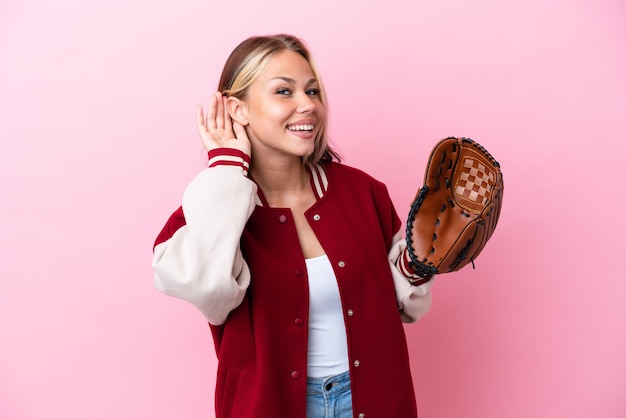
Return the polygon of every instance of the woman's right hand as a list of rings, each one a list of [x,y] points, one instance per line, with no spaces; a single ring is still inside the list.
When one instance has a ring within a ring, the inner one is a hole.
[[[198,105],[196,109],[197,128],[203,143],[205,149],[208,151],[218,148],[232,148],[240,150],[250,156],[251,154],[251,145],[249,139],[243,126],[237,122],[232,120],[227,108],[227,98],[222,96],[220,92],[217,92],[210,97],[206,118],[202,106]]]

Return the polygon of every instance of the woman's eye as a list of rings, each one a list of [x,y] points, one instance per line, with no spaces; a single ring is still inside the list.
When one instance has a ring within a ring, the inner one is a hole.
[[[314,88],[316,89],[310,89],[306,91],[306,94],[310,96],[318,96],[320,93],[320,89]]]
[[[283,95],[287,95],[291,94],[291,91],[287,88],[279,88],[278,90],[277,88],[276,94]]]

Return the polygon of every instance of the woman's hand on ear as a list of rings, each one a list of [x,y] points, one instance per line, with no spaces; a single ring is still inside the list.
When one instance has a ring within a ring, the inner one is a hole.
[[[222,96],[220,92],[217,92],[210,97],[206,118],[201,104],[197,106],[196,111],[197,128],[205,149],[209,151],[220,147],[237,149],[251,156],[251,145],[249,139],[243,126],[237,122],[232,120],[227,108],[227,98]]]

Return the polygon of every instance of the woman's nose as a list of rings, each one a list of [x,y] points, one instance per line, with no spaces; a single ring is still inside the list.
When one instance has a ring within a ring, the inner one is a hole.
[[[315,107],[315,104],[313,100],[308,94],[304,93],[302,93],[298,99],[298,108],[297,110],[302,113],[312,112]]]

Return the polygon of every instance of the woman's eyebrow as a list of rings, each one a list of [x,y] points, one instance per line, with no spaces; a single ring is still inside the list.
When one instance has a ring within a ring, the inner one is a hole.
[[[275,76],[277,77],[273,77],[272,80],[282,80],[290,84],[296,84],[296,81],[293,79],[289,77],[283,76]],[[313,78],[311,78],[311,79],[307,81],[306,86],[311,86],[309,85],[313,84],[317,83],[317,79]]]

